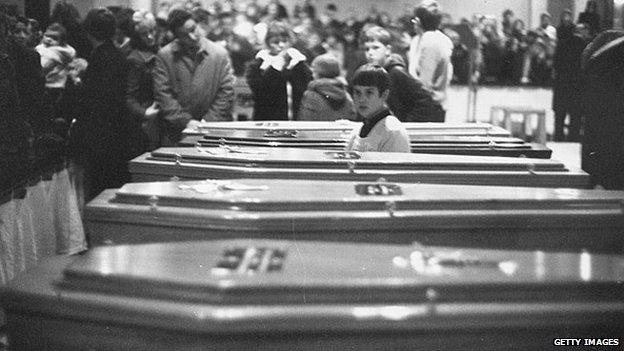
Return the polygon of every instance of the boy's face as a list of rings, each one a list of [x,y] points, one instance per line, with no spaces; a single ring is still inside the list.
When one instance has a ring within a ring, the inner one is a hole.
[[[60,44],[60,33],[56,31],[50,30],[46,30],[42,39],[42,43],[47,47],[52,46],[59,46]]]
[[[385,62],[386,57],[388,57],[391,53],[391,48],[389,45],[385,45],[377,40],[372,41],[364,42],[364,45],[367,62],[383,66]]]
[[[362,117],[366,118],[370,117],[385,107],[385,102],[390,91],[388,90],[380,94],[377,87],[355,85],[353,88],[353,97],[356,110]]]

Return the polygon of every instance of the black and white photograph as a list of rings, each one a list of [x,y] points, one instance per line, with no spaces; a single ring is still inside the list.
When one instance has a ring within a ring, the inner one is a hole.
[[[624,349],[624,0],[0,0],[0,351],[53,350],[617,350]]]

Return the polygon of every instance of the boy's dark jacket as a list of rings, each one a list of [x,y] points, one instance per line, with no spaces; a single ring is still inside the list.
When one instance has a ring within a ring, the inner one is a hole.
[[[401,56],[393,53],[386,61],[384,67],[388,72],[390,76],[390,91],[387,102],[388,106],[397,118],[403,122],[444,122],[439,117],[438,112],[442,107],[433,100],[431,92],[423,86],[422,82],[409,74],[405,67],[405,63]]]
[[[301,102],[301,109],[299,115],[299,120],[320,120],[331,121],[339,119],[355,119],[355,108],[351,97],[346,90],[346,84],[342,79],[332,78],[320,78],[310,82]]]

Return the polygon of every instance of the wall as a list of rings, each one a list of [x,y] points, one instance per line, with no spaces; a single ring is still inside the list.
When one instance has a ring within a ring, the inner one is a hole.
[[[459,21],[462,17],[471,18],[473,14],[493,15],[497,17],[501,17],[503,11],[508,8],[512,8],[517,17],[527,22],[529,18],[530,2],[543,3],[547,2],[544,0],[520,0],[512,1],[490,0],[437,0],[444,11],[450,13],[454,21]],[[326,4],[333,3],[337,5],[341,17],[345,18],[352,15],[359,17],[365,16],[369,9],[374,6],[381,10],[389,12],[393,16],[398,16],[407,8],[412,9],[421,2],[417,0],[339,0],[317,0],[313,2],[318,10],[322,10]],[[287,7],[292,8],[296,4],[301,2],[301,0],[282,0]]]

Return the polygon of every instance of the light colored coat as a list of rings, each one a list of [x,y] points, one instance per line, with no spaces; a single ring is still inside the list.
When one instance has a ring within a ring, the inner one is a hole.
[[[433,31],[427,31],[412,40],[408,54],[408,72],[413,76],[420,79],[425,87],[432,90],[434,100],[442,105],[445,110],[448,110],[446,100],[447,94],[447,90],[453,75],[453,69],[451,61],[451,57],[453,49],[453,43],[445,34],[438,30]]]
[[[234,79],[228,53],[225,49],[202,37],[200,44],[200,48],[194,59],[184,55],[181,48],[176,40],[162,48],[157,55],[153,78],[155,98],[160,107],[170,141],[175,143],[179,138],[181,132],[191,119],[208,121],[231,120],[231,115],[234,97],[233,83]]]

